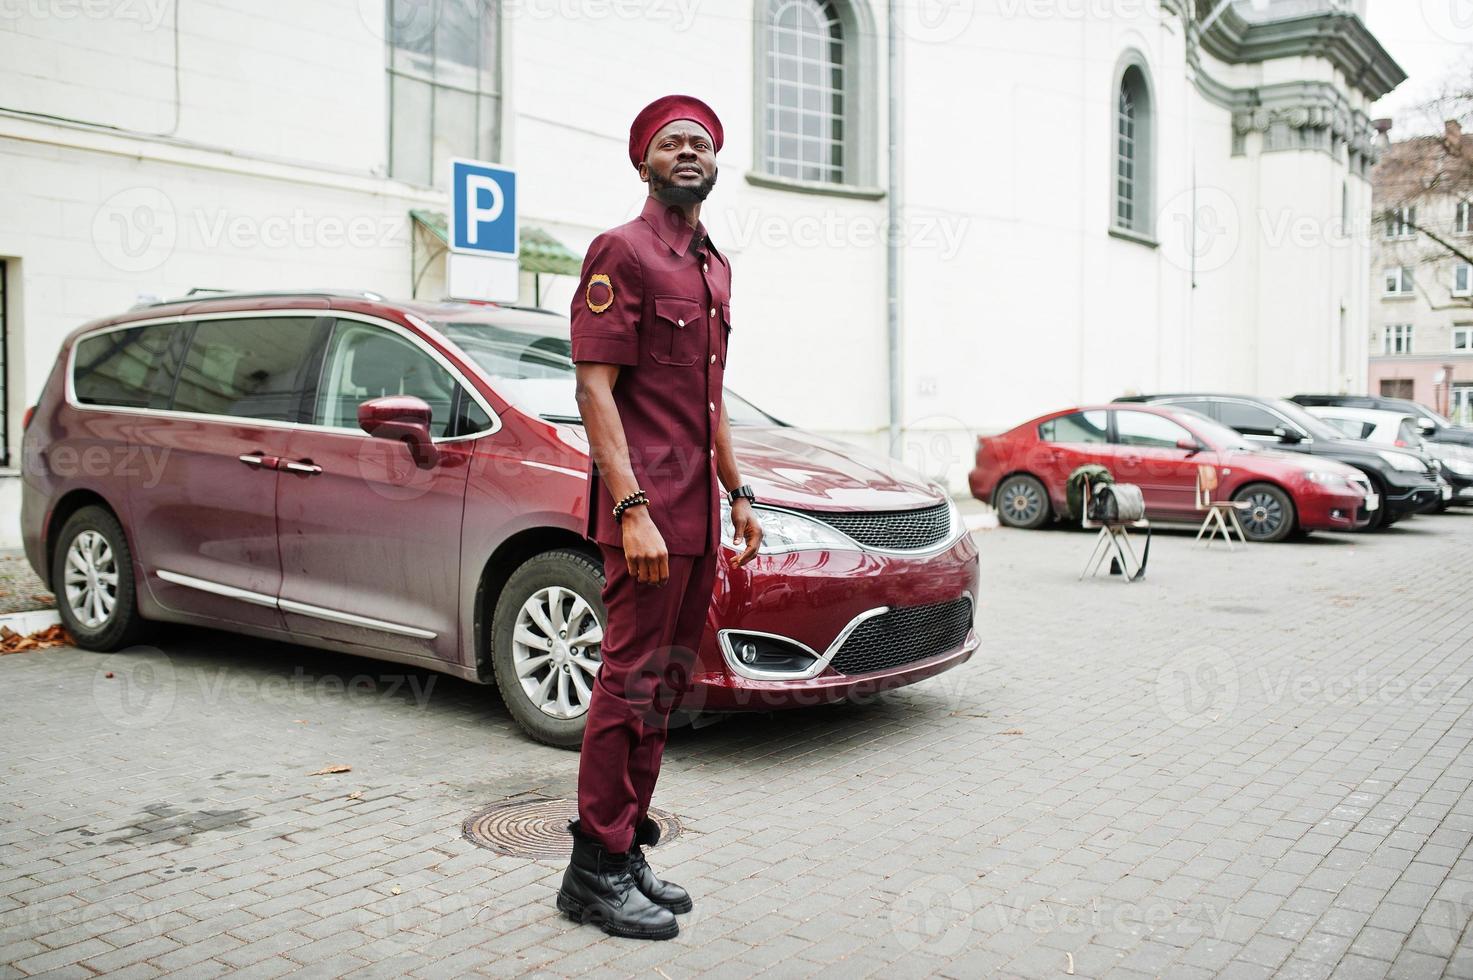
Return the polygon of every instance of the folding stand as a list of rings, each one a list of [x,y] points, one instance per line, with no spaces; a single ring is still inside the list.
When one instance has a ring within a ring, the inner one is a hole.
[[[1144,573],[1144,566],[1136,554],[1130,540],[1129,528],[1149,528],[1149,521],[1145,519],[1127,522],[1120,521],[1097,523],[1088,518],[1091,498],[1091,487],[1087,478],[1083,483],[1083,512],[1081,516],[1081,526],[1086,529],[1099,528],[1094,547],[1079,580],[1097,574],[1105,558],[1112,556],[1118,561],[1122,576],[1126,582],[1138,581]]]
[[[1201,541],[1204,534],[1209,534],[1204,545],[1209,548],[1216,537],[1221,536],[1231,551],[1236,551],[1231,531],[1235,529],[1239,539],[1246,547],[1246,537],[1237,513],[1251,506],[1248,502],[1218,501],[1212,499],[1212,492],[1218,488],[1218,474],[1214,467],[1201,464],[1198,468],[1196,495],[1197,509],[1208,511],[1195,539]]]

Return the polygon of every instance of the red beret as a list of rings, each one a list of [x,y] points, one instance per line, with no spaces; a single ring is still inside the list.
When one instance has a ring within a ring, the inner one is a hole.
[[[637,168],[644,160],[649,146],[654,137],[668,124],[677,120],[691,120],[703,126],[713,139],[715,151],[720,152],[724,137],[721,123],[712,109],[702,101],[693,97],[681,95],[669,95],[656,100],[642,110],[636,117],[631,127],[629,143],[630,162]]]

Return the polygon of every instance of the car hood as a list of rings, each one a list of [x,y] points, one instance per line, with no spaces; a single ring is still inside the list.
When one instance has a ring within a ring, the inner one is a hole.
[[[733,450],[743,481],[752,486],[759,502],[801,509],[844,511],[916,509],[943,502],[948,495],[915,471],[879,453],[790,426],[730,426]],[[589,453],[586,433],[580,421],[560,420],[553,424],[567,445],[577,448],[585,457]]]
[[[946,499],[927,479],[885,455],[792,427],[732,426],[731,431],[733,449],[744,481],[752,485],[759,501],[804,509],[841,510],[895,510],[912,509],[938,503]]]

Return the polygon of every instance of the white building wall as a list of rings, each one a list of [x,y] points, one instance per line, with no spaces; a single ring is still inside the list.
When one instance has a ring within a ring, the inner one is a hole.
[[[1284,394],[1303,388],[1344,388],[1341,373],[1364,370],[1364,358],[1335,348],[1345,302],[1344,337],[1365,338],[1365,257],[1354,249],[1287,245],[1261,233],[1265,216],[1330,221],[1338,206],[1345,165],[1318,151],[1260,153],[1261,137],[1250,133],[1246,156],[1231,157],[1232,114],[1198,92],[1179,18],[1142,3],[1131,16],[1100,19],[1088,4],[979,4],[961,31],[908,30],[903,45],[902,445],[893,448],[926,472],[960,488],[976,437],[1066,403],[1105,400],[1126,392],[1198,387]],[[411,291],[409,208],[446,209],[443,193],[387,179],[387,93],[381,0],[198,0],[161,6],[157,24],[28,16],[0,20],[0,86],[7,106],[114,127],[110,130],[0,111],[0,256],[11,260],[11,441],[18,449],[20,413],[36,398],[62,336],[83,321],[129,307],[140,293],[176,295],[196,286],[252,289],[350,285],[405,297]],[[720,180],[703,219],[735,267],[732,387],[785,420],[887,449],[885,200],[778,191],[746,180],[755,163],[753,22],[749,4],[664,5],[668,18],[624,17],[618,5],[578,5],[576,17],[547,17],[548,4],[508,4],[503,27],[503,161],[520,169],[523,217],[580,251],[595,234],[636,214],[645,192],[626,159],[627,124],[642,105],[673,88],[705,98],[721,113],[727,131]],[[1156,248],[1110,236],[1116,69],[1125,50],[1139,50],[1149,68],[1155,107]],[[861,36],[875,71],[865,90],[875,136],[868,184],[885,185],[883,30]],[[1319,59],[1227,66],[1203,62],[1226,85],[1334,77]],[[0,544],[16,542],[14,480],[0,479]],[[544,278],[544,306],[566,310],[575,283]],[[1361,215],[1369,212],[1369,185],[1350,178]],[[884,3],[871,2],[868,20],[884,25]],[[180,97],[175,108],[175,13]]]

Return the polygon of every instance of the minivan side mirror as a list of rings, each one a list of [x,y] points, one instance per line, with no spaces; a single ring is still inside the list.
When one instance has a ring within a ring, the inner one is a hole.
[[[1296,444],[1302,441],[1300,433],[1295,430],[1284,427],[1277,427],[1272,430],[1274,435],[1281,443],[1290,444]]]
[[[1437,434],[1437,425],[1432,419],[1425,417],[1417,419],[1417,424],[1421,435],[1426,436],[1431,436]]]
[[[417,467],[429,470],[438,463],[439,453],[432,440],[430,429],[432,414],[430,407],[423,399],[412,395],[389,395],[366,400],[357,407],[358,425],[370,436],[401,441],[406,444]]]

